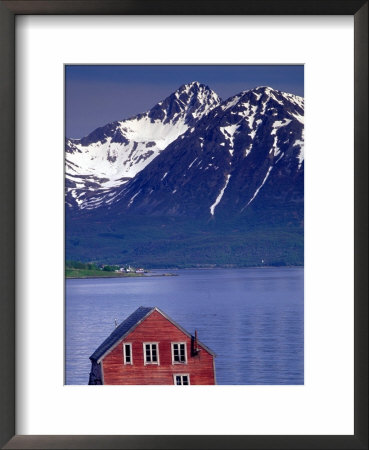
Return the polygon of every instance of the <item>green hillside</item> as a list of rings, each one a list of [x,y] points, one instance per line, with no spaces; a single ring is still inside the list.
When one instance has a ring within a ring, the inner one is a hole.
[[[66,250],[67,260],[94,261],[100,263],[128,264],[153,268],[173,268],[226,266],[230,267],[300,265],[304,265],[303,238],[303,226],[296,221],[282,224],[268,220],[268,223],[252,223],[245,220],[219,222],[214,220],[205,221],[163,217],[126,217],[123,221],[118,218],[106,225],[103,220],[92,223],[87,220],[69,220],[66,236]]]

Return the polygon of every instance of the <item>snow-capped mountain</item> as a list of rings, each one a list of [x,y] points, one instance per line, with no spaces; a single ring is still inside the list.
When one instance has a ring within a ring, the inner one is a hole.
[[[208,87],[195,82],[183,86],[149,111],[130,119],[106,125],[80,140],[68,140],[66,148],[66,259],[103,262],[120,261],[149,267],[193,267],[197,265],[303,265],[304,179],[304,101],[301,97],[263,86],[242,92],[223,101]]]
[[[176,91],[164,100],[160,102],[147,112],[126,120],[118,121],[97,129],[87,136],[81,139],[67,139],[66,144],[66,205],[72,208],[91,209],[112,203],[116,194],[116,189],[125,184],[148,165],[165,149],[180,136],[193,127],[200,120],[221,103],[220,97],[208,87],[197,82],[193,82],[182,86]]]
[[[114,213],[187,216],[207,216],[237,214],[244,214],[251,208],[271,207],[276,208],[287,205],[303,205],[304,131],[304,98],[265,87],[259,87],[241,93],[215,106],[215,100],[204,114],[190,125],[143,169],[124,185],[108,190],[109,202],[99,197],[99,202]],[[211,94],[210,99],[218,98]]]
[[[113,123],[98,129],[82,140],[67,140],[66,168],[67,205],[73,209],[86,210],[105,208],[128,214],[142,214],[191,216],[198,215],[211,217],[217,214],[242,214],[251,207],[258,207],[258,203],[273,206],[294,202],[302,204],[303,198],[304,138],[304,99],[298,96],[278,91],[268,87],[260,87],[242,92],[222,102],[218,96],[207,86],[194,82],[182,87],[147,112],[127,120]]]

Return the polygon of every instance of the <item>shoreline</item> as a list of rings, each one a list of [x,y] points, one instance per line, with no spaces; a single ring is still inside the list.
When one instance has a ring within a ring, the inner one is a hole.
[[[285,268],[304,268],[304,265],[297,265],[275,266],[269,266],[266,265],[262,266],[236,266],[230,267],[226,266],[208,267],[193,267],[171,268],[153,268],[149,270],[162,270],[160,271],[169,270],[173,271],[184,270],[223,270],[246,269],[258,269]]]
[[[140,274],[136,275],[125,276],[127,275],[117,276],[113,276],[109,275],[105,276],[97,276],[93,275],[89,276],[77,276],[73,277],[69,276],[65,276],[65,279],[99,279],[104,278],[104,279],[108,278],[112,279],[129,278],[147,278],[158,277],[162,277],[179,276],[176,274],[166,273],[164,274],[143,275]],[[159,269],[154,269],[157,270],[161,270]]]
[[[291,269],[293,268],[304,269],[304,266],[250,266],[246,267],[202,267],[182,268],[160,269],[162,268],[154,269],[150,269],[153,271],[162,271],[169,270],[173,271],[186,270],[224,270],[247,269]],[[111,278],[109,279],[118,278],[145,278],[160,277],[164,277],[179,276],[175,273],[166,273],[156,274],[154,273],[150,275],[141,274],[123,275],[106,275],[98,276],[94,275],[78,276],[65,276],[65,279],[90,279]]]

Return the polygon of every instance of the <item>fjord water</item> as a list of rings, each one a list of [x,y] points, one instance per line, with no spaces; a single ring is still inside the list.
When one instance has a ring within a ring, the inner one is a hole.
[[[66,384],[87,384],[90,370],[89,356],[114,329],[114,320],[121,322],[139,306],[157,306],[192,334],[197,330],[199,339],[216,353],[215,363],[217,384],[230,385],[255,385],[259,384],[286,385],[304,384],[304,297],[303,268],[246,268],[241,269],[183,270],[171,271],[179,276],[158,276],[129,278],[81,279],[67,279],[66,284]],[[153,271],[151,275],[159,275],[161,271]]]

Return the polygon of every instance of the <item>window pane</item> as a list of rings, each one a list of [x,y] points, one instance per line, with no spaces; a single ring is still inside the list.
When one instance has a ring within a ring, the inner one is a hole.
[[[183,379],[183,383],[181,384],[185,385],[188,385],[189,384],[188,381],[188,376],[183,376],[182,379]]]
[[[124,360],[125,364],[131,364],[131,348],[130,344],[124,344]]]
[[[176,385],[181,385],[181,377],[180,376],[176,376]]]
[[[179,353],[178,346],[179,345],[175,344],[173,346],[173,354],[174,360],[175,362],[179,362]]]
[[[152,360],[153,362],[157,362],[157,348],[155,344],[153,344],[152,347]]]
[[[151,357],[150,346],[148,345],[146,345],[146,361],[149,362],[151,361]]]

